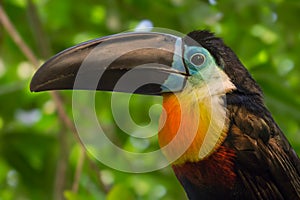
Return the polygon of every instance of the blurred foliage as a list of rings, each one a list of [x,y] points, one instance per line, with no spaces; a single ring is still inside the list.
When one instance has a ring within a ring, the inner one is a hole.
[[[298,20],[300,13],[300,1],[290,0],[251,0],[237,1],[233,0],[223,1],[211,0],[207,1],[195,0],[89,0],[84,1],[70,0],[1,0],[0,2],[19,32],[38,58],[42,60],[68,47],[87,40],[132,29],[138,25],[141,20],[148,19],[156,26],[171,29],[184,33],[197,29],[208,29],[213,31],[224,40],[236,53],[262,87],[264,92],[267,106],[297,152],[300,153],[300,28]],[[57,116],[54,103],[48,93],[31,94],[28,86],[34,69],[13,41],[8,33],[0,25],[0,195],[0,199],[58,199],[63,195],[67,200],[88,199],[150,199],[186,199],[185,195],[174,175],[170,167],[154,172],[142,174],[134,174],[119,172],[97,162],[97,170],[92,167],[89,161],[85,160],[79,184],[78,192],[72,190],[72,186],[79,153],[79,146],[70,132],[66,130]],[[100,93],[97,97],[97,114],[102,118],[101,123],[110,131],[115,134],[114,142],[131,151],[143,151],[146,149],[157,148],[157,141],[151,139],[150,144],[138,144],[119,129],[113,121],[109,103],[110,93]],[[156,98],[136,96],[130,101],[133,118],[138,124],[149,124],[148,108],[161,100]],[[66,110],[71,117],[72,92],[62,92]],[[57,175],[62,162],[66,168],[62,177]],[[96,176],[100,176],[105,188],[99,182]]]

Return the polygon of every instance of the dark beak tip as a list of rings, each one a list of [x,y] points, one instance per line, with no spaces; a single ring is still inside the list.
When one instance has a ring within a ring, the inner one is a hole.
[[[34,76],[33,76],[29,85],[29,88],[31,92],[37,92],[46,91],[50,89],[48,88],[47,87],[47,82],[44,81],[46,80],[44,76],[39,76],[40,73],[38,72],[41,70],[38,70]]]
[[[38,90],[38,88],[34,86],[31,86],[30,84],[30,92],[39,92],[41,90]]]
[[[37,73],[39,70],[34,74],[34,75],[31,80],[29,86],[30,91],[33,92],[38,92],[40,91],[39,88],[41,84],[38,82],[41,82],[38,77],[37,74]]]
[[[37,88],[35,82],[34,84],[35,81],[34,76],[31,81],[29,86],[30,92],[37,92]]]

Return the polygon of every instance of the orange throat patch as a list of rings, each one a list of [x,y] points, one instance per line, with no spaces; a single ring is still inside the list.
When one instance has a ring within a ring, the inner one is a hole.
[[[205,97],[200,99],[198,94],[191,92],[184,92],[174,94],[167,94],[163,96],[163,106],[164,110],[160,119],[160,129],[158,136],[160,146],[163,152],[169,161],[176,165],[179,165],[188,162],[197,162],[206,158],[217,149],[225,139],[228,128],[228,119],[226,116],[226,110],[222,96]]]

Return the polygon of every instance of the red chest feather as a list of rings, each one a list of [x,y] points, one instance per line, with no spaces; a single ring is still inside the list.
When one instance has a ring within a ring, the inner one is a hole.
[[[195,163],[189,162],[185,163],[181,165],[174,165],[172,166],[175,173],[179,180],[186,179],[194,185],[200,188],[206,185],[225,186],[231,188],[234,186],[236,175],[234,171],[234,160],[235,156],[234,151],[223,146],[221,146],[218,150],[206,159]]]

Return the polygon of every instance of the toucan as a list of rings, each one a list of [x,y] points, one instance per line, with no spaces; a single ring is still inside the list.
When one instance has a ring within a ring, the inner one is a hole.
[[[37,92],[51,90],[95,90],[125,92],[147,95],[159,95],[163,97],[162,104],[164,111],[161,115],[158,137],[160,148],[165,147],[172,143],[164,152],[165,156],[172,161],[172,167],[176,176],[184,188],[189,199],[288,199],[293,200],[300,199],[300,160],[283,133],[272,117],[265,105],[262,91],[258,85],[233,51],[219,37],[207,30],[195,31],[183,36],[166,33],[152,32],[132,32],[113,35],[85,42],[60,52],[44,63],[33,76],[30,86],[31,91]]]

